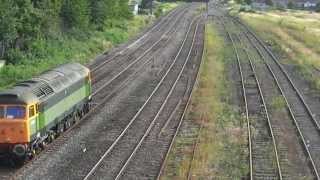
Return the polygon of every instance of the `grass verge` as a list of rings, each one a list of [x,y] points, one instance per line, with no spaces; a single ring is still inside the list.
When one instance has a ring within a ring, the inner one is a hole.
[[[237,111],[235,106],[228,103],[230,98],[230,89],[227,70],[228,60],[232,55],[225,43],[223,38],[219,36],[213,24],[208,24],[206,28],[205,53],[201,69],[199,83],[195,90],[185,119],[169,157],[163,174],[162,179],[186,179],[190,166],[191,168],[191,179],[240,179],[248,174],[248,168],[246,160],[246,140],[244,130],[241,126],[244,124],[244,120]],[[202,129],[199,138],[199,143],[195,151],[194,161],[191,161],[193,144],[197,141],[199,128],[202,124]]]
[[[296,11],[292,10],[288,11],[279,11],[273,10],[273,11],[253,13],[240,13],[239,16],[261,36],[272,48],[276,52],[281,56],[282,62],[296,65],[299,73],[310,82],[312,87],[320,91],[320,81],[318,73],[314,73],[316,69],[320,69],[320,20],[320,13],[312,13],[304,11]]]

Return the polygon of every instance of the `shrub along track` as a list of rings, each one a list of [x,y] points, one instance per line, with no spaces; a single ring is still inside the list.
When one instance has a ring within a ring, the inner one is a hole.
[[[165,46],[163,41],[158,50],[153,50],[154,53],[142,58],[143,62],[137,67],[132,68],[129,72],[133,75],[120,80],[116,78],[118,82],[123,81],[110,92],[108,88],[115,85],[109,84],[107,88],[101,89],[101,92],[108,92],[106,97],[100,96],[96,98],[99,105],[86,117],[79,124],[59,138],[43,153],[30,163],[23,167],[15,177],[19,179],[31,178],[38,179],[48,178],[51,179],[68,178],[70,179],[74,178],[79,179],[83,178],[88,170],[93,167],[93,163],[97,162],[97,158],[102,155],[104,150],[108,149],[126,125],[128,125],[129,121],[145,101],[150,93],[155,87],[165,73],[177,51],[191,19],[196,11],[196,5],[190,5],[187,12],[182,20],[178,21],[175,28],[179,31],[173,30],[169,39],[165,39],[169,44]],[[158,95],[153,106],[147,106],[152,110],[154,105],[160,105],[158,102],[162,96]],[[142,119],[148,119],[147,116]],[[110,77],[109,79],[105,81],[110,81]],[[179,18],[179,16],[174,17]]]
[[[272,124],[274,134],[279,153],[279,164],[282,169],[282,176],[277,179],[314,178],[318,179],[319,157],[317,156],[319,149],[317,149],[320,139],[318,126],[309,107],[293,82],[278,60],[257,36],[243,24],[239,21],[228,16],[223,15],[226,20],[224,21],[229,22],[228,29],[231,29],[237,33],[239,43],[243,42],[243,48],[249,51],[249,56],[251,56],[253,67],[254,65],[257,73],[256,76],[261,84],[261,89],[266,102],[266,106],[270,113],[270,121]],[[273,107],[276,98],[280,99],[283,103],[280,107]]]

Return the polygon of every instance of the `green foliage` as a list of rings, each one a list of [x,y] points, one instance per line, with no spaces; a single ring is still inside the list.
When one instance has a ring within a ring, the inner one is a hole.
[[[266,4],[270,6],[273,6],[274,4],[272,0],[266,0]]]
[[[287,6],[289,9],[293,9],[294,7],[294,5],[292,1],[290,1]]]
[[[280,110],[284,108],[285,106],[286,108],[286,103],[285,99],[281,96],[276,96],[278,97],[274,97],[272,100],[272,105],[271,103],[272,108],[276,110]]]
[[[150,8],[151,4],[151,1],[149,0],[142,0],[141,3],[141,8],[146,9],[146,8]]]
[[[318,3],[317,3],[315,11],[318,12],[320,12],[320,2]]]
[[[244,1],[247,5],[251,5],[252,1],[253,0],[244,0]]]
[[[133,15],[129,8],[129,4],[128,6],[129,0],[119,0],[119,8],[117,9],[119,9],[118,13],[119,11],[119,16],[123,18],[128,18],[126,19],[132,18]]]
[[[61,16],[63,21],[63,25],[69,29],[72,28],[78,28],[84,30],[85,30],[88,28],[89,20],[89,8],[88,1],[86,0],[64,0],[61,10]]]
[[[42,57],[46,53],[41,51],[48,41],[58,39],[65,35],[79,39],[85,40],[89,38],[91,32],[97,29],[103,32],[106,28],[113,27],[118,21],[122,22],[133,17],[128,5],[128,0],[13,0],[0,0],[0,48],[4,49],[4,53],[0,54],[0,58],[8,61],[6,62],[13,64],[22,63],[21,61],[27,59],[24,57]]]
[[[27,52],[17,49],[10,49],[8,52],[8,56],[14,64],[9,64],[0,69],[0,89],[3,89],[15,83],[15,82],[27,79],[41,72],[54,67],[59,64],[70,62],[75,62],[85,63],[96,56],[96,54],[103,52],[111,48],[117,44],[125,41],[130,37],[135,35],[138,31],[149,23],[148,16],[139,16],[129,20],[123,20],[120,28],[116,27],[108,28],[103,31],[92,31],[89,37],[84,41],[68,34],[65,34],[55,39],[46,39],[40,38],[35,40],[31,43],[28,51]]]
[[[5,43],[7,46],[10,42],[14,41],[18,34],[17,29],[17,18],[16,20],[15,15],[17,12],[18,8],[16,7],[14,7],[14,3],[11,1],[4,0],[0,0],[0,25],[1,23],[0,30],[0,41]]]
[[[238,4],[243,4],[244,0],[236,0],[234,1]]]
[[[162,15],[163,13],[163,9],[161,8],[157,8],[154,14],[156,18],[157,17],[158,17]]]

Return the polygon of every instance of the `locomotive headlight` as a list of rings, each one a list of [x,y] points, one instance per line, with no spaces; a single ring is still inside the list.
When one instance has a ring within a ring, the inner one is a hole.
[[[26,145],[20,144],[16,144],[18,145],[15,145],[13,149],[13,153],[20,157],[24,156],[26,153],[27,148]]]

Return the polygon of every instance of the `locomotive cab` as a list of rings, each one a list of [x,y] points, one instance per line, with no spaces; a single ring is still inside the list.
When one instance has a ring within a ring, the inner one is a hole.
[[[34,103],[30,103],[31,102],[33,101],[33,98],[24,99],[20,98],[17,91],[14,92],[6,92],[0,94],[0,154],[5,154],[12,153],[19,157],[23,157],[26,153],[28,146],[30,142],[30,128],[29,124],[30,120],[37,118],[36,111],[36,106]],[[21,93],[24,91],[20,91]]]

